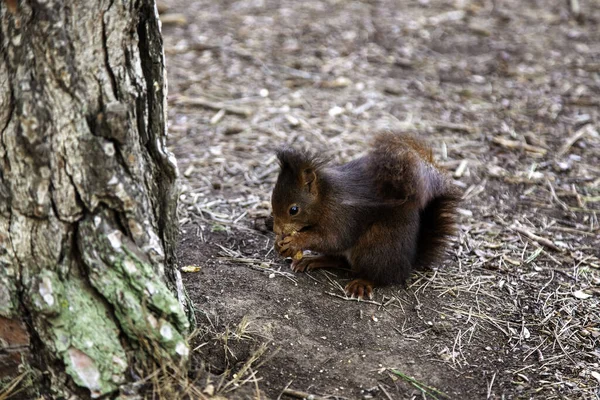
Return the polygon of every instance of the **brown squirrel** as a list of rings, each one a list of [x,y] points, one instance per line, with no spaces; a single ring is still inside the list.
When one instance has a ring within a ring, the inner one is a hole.
[[[340,166],[330,166],[326,161],[312,153],[285,147],[277,153],[281,168],[272,196],[272,206],[274,221],[273,229],[276,234],[275,249],[285,257],[293,257],[292,269],[297,272],[327,267],[349,267],[357,278],[344,287],[347,294],[358,298],[371,297],[374,285],[403,283],[414,267],[431,265],[443,255],[449,237],[454,234],[456,209],[461,196],[458,189],[434,162],[432,152],[421,141],[409,135],[385,132],[375,136],[371,151],[367,155]],[[318,257],[301,257],[304,249],[320,253]]]

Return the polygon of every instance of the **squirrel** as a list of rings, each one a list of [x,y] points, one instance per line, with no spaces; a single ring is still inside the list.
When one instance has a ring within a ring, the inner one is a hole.
[[[442,258],[450,236],[454,235],[456,227],[456,209],[461,197],[460,191],[434,161],[432,151],[420,140],[409,134],[389,132],[376,134],[369,152],[364,156],[341,166],[333,166],[326,160],[311,152],[288,147],[278,150],[277,156],[281,168],[272,195],[273,229],[276,235],[275,249],[281,256],[293,258],[291,267],[296,273],[321,268],[348,267],[356,278],[345,286],[346,295],[361,299],[372,298],[373,287],[404,282],[414,268],[428,266]],[[318,257],[302,257],[305,250],[320,253]]]

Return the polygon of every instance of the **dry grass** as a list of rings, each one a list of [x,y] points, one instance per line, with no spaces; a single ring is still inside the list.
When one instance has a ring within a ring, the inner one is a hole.
[[[28,365],[22,364],[20,367],[21,372],[13,378],[7,381],[3,380],[0,383],[0,400],[7,400],[17,398],[18,395],[21,396],[25,393],[27,393],[28,389],[32,387],[32,377],[35,375],[33,370],[30,369]]]
[[[212,352],[216,348],[221,348],[220,354],[223,354],[224,370],[218,376],[207,374],[206,382],[210,387],[209,392],[215,395],[229,397],[235,391],[234,399],[238,395],[260,399],[265,397],[259,387],[262,378],[256,373],[262,364],[276,354],[265,355],[267,338],[255,329],[253,321],[245,316],[234,326],[221,326],[216,315],[213,321],[208,313],[204,313],[203,324],[190,339],[190,343],[195,343],[194,352],[201,354],[208,347]],[[205,370],[211,371],[210,366],[203,365],[199,370],[199,374],[205,374]]]
[[[248,357],[238,369],[234,368],[240,361],[230,346],[234,343],[245,341],[254,343],[259,341],[258,333],[253,331],[252,322],[247,318],[243,318],[235,328],[227,326],[223,332],[218,332],[212,323],[207,324],[203,328],[197,329],[188,336],[188,343],[197,343],[191,354],[201,352],[206,343],[205,339],[217,342],[221,345],[228,361],[226,371],[218,376],[212,375],[204,365],[192,372],[189,366],[170,361],[161,355],[159,346],[146,340],[139,344],[146,349],[147,354],[154,354],[154,357],[142,360],[136,359],[135,375],[139,378],[133,383],[122,388],[121,394],[125,396],[140,395],[148,399],[228,399],[232,392],[243,388],[242,393],[252,393],[251,398],[260,399],[264,397],[258,386],[261,379],[256,373],[256,369],[260,367],[268,358],[263,357],[266,348],[263,342]]]

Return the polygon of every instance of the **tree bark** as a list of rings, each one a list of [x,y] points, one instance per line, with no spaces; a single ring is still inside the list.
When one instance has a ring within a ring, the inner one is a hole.
[[[173,248],[176,233],[177,169],[173,156],[166,149],[166,77],[159,20],[153,0],[121,0],[26,1],[8,0],[0,2],[0,340],[0,366],[7,366],[27,348],[31,355],[18,360],[43,370],[46,383],[57,396],[79,392],[96,397],[113,392],[132,379],[130,366],[144,357],[181,363],[187,359],[188,351],[185,336],[190,324],[173,291],[177,280]]]

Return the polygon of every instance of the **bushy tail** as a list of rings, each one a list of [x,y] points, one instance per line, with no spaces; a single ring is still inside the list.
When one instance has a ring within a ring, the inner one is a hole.
[[[449,188],[446,192],[432,199],[420,213],[420,226],[417,247],[417,267],[428,267],[442,259],[449,240],[456,232],[456,208],[461,198],[460,192],[454,188]]]
[[[419,209],[424,209],[427,204],[435,198],[445,193],[449,184],[444,175],[440,172],[433,159],[432,151],[424,142],[409,134],[389,132],[381,132],[376,136],[373,144],[371,166],[380,193],[382,197],[408,200],[415,203]]]

